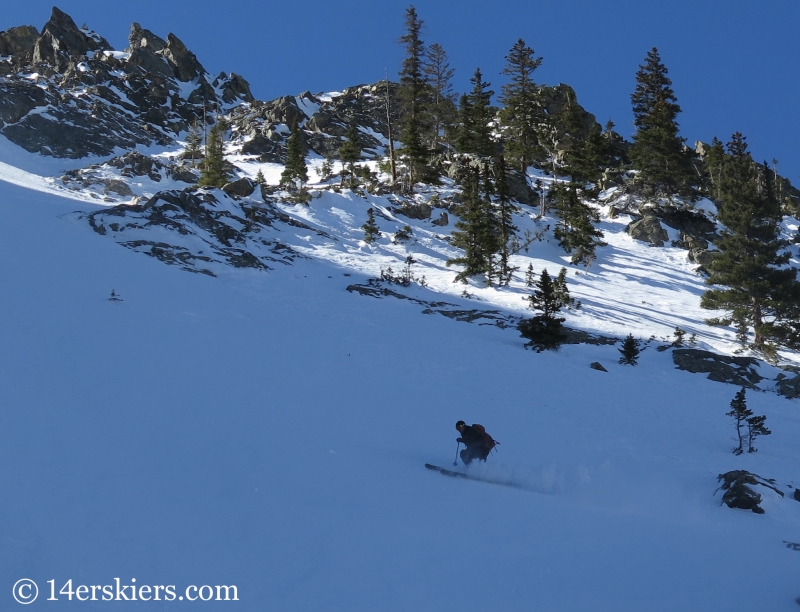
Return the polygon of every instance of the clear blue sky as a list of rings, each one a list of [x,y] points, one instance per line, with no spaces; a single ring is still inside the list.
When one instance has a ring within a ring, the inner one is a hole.
[[[484,0],[420,0],[414,4],[425,23],[424,42],[442,44],[456,72],[456,89],[467,90],[469,77],[477,66],[499,92],[504,57],[517,39],[522,37],[544,60],[536,79],[546,84],[568,83],[576,89],[579,101],[603,123],[611,118],[625,137],[632,135],[630,97],[637,68],[650,48],[657,45],[669,70],[683,112],[679,118],[683,135],[691,143],[717,136],[726,143],[737,129],[746,135],[755,159],[779,159],[779,171],[800,185],[800,117],[800,45],[796,36],[800,21],[799,0],[672,0],[668,3],[639,0],[562,0],[553,3],[528,0],[497,0],[491,4]],[[130,24],[135,21],[164,38],[169,31],[181,38],[210,72],[231,71],[244,75],[257,98],[268,99],[287,94],[333,90],[382,79],[386,70],[395,77],[403,54],[396,40],[403,32],[405,1],[387,0],[376,1],[358,0],[276,2],[244,0],[139,0],[125,3],[82,0],[61,0],[57,5],[77,21],[98,31],[117,49],[125,48]],[[7,2],[0,16],[0,30],[28,23],[41,28],[50,15],[51,1]]]

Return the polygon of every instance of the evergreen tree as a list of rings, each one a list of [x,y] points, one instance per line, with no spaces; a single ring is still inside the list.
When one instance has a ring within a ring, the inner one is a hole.
[[[195,166],[195,162],[201,155],[202,135],[197,118],[192,123],[187,134],[186,147],[184,154],[184,158],[189,158],[193,167]]]
[[[558,275],[553,282],[554,289],[557,302],[563,307],[569,308],[574,307],[580,307],[579,303],[576,305],[575,299],[571,297],[568,289],[566,280],[567,274],[567,268],[562,267]]]
[[[634,366],[637,365],[638,357],[641,352],[639,345],[639,341],[632,336],[630,332],[623,342],[622,348],[618,349],[622,356],[619,360],[619,364],[625,364]]]
[[[770,435],[771,431],[765,426],[766,416],[762,415],[760,416],[752,416],[747,419],[748,430],[748,434],[747,438],[748,442],[748,452],[751,453],[758,451],[754,446],[755,438],[764,435]]]
[[[366,223],[361,227],[364,231],[364,241],[368,244],[372,244],[382,235],[376,222],[373,209],[369,208],[367,211],[368,219]]]
[[[488,89],[490,83],[484,81],[479,67],[470,81],[473,85],[471,92],[461,97],[459,108],[459,124],[456,146],[458,152],[490,157],[496,153],[496,147],[491,135],[492,110],[490,104],[494,91]]]
[[[317,172],[319,177],[321,181],[326,181],[330,180],[333,175],[333,156],[329,153],[325,155],[325,159],[320,167]]]
[[[599,220],[597,213],[579,198],[575,184],[571,182],[568,186],[558,185],[553,188],[555,199],[555,210],[559,220],[558,224],[554,231],[554,235],[566,252],[572,254],[571,260],[573,264],[583,263],[588,265],[594,260],[596,248],[607,244],[602,241],[603,232],[596,228],[593,223]]]
[[[728,146],[728,152],[723,161],[719,187],[718,219],[725,226],[715,244],[719,250],[709,267],[710,276],[705,281],[710,285],[725,287],[706,290],[701,299],[701,308],[728,310],[729,316],[706,321],[712,325],[728,325],[734,322],[739,330],[740,341],[744,344],[748,330],[752,328],[754,336],[753,345],[755,349],[771,351],[770,341],[788,342],[791,335],[790,325],[784,325],[799,293],[795,268],[783,268],[791,256],[785,249],[787,242],[780,239],[781,209],[774,195],[770,175],[753,162],[743,136],[736,132]]]
[[[585,139],[581,141],[581,147],[572,157],[572,173],[573,181],[577,181],[583,184],[590,182],[598,185],[605,169],[612,166],[614,162],[607,139],[603,135],[602,129],[598,123],[594,123]]]
[[[504,156],[501,155],[497,160],[494,167],[495,184],[494,189],[497,200],[497,217],[498,243],[499,247],[497,273],[499,284],[508,284],[513,274],[518,268],[511,266],[509,261],[511,254],[510,242],[515,238],[518,228],[513,222],[513,217],[520,209],[512,203],[507,177],[507,170]]]
[[[692,163],[692,153],[684,149],[684,140],[678,134],[677,116],[681,110],[672,88],[667,69],[661,61],[657,48],[653,48],[647,55],[645,64],[641,65],[636,77],[637,86],[631,97],[636,131],[633,137],[634,142],[630,150],[630,155],[634,168],[640,171],[637,178],[645,188],[656,194],[670,195],[674,194],[691,195],[692,189],[699,181]]]
[[[499,100],[504,106],[500,113],[506,144],[506,153],[512,163],[524,174],[533,161],[542,157],[543,153],[539,142],[538,129],[544,118],[544,110],[541,103],[539,88],[533,80],[532,75],[542,62],[542,58],[535,57],[534,51],[520,38],[506,57],[507,63],[502,73],[509,76],[509,82],[502,87]]]
[[[456,116],[455,93],[454,95],[451,80],[455,72],[450,66],[448,57],[441,45],[434,43],[428,47],[423,70],[430,97],[430,126],[429,149],[433,152],[438,152],[442,143],[452,131]]]
[[[423,72],[423,66],[425,47],[420,35],[423,22],[417,15],[414,5],[406,9],[405,25],[407,31],[398,41],[405,46],[406,53],[400,73],[400,85],[398,94],[401,102],[402,110],[401,140],[403,144],[402,154],[408,165],[411,183],[415,183],[424,173],[428,153],[424,145],[424,134],[428,131],[429,118],[426,111],[429,97],[429,91]]]
[[[536,279],[532,264],[529,265],[526,271],[525,280],[525,287],[533,287]]]
[[[198,184],[202,187],[215,187],[220,188],[227,184],[229,178],[229,174],[224,157],[224,137],[227,127],[224,122],[220,121],[212,127],[208,134],[205,155],[201,169],[201,176]]]
[[[720,190],[722,179],[723,166],[725,161],[725,149],[723,144],[718,138],[714,137],[710,146],[703,159],[705,171],[707,191],[710,198],[716,202],[720,200]]]
[[[497,226],[490,203],[481,194],[481,174],[478,168],[472,168],[463,184],[463,199],[461,219],[455,223],[455,229],[452,234],[451,245],[464,250],[463,256],[446,260],[446,266],[457,265],[463,266],[463,270],[456,276],[456,281],[465,281],[468,277],[480,274],[492,275],[492,255],[497,252]]]
[[[342,186],[344,183],[344,177],[347,172],[349,178],[348,187],[354,188],[356,174],[355,165],[361,158],[361,146],[358,131],[354,124],[348,128],[346,141],[344,142],[339,151],[340,159],[343,165],[342,172]]]
[[[259,187],[261,197],[265,199],[267,183],[265,178],[261,169],[259,169],[255,178],[255,181]]]
[[[285,166],[280,179],[280,183],[296,190],[302,190],[309,179],[305,157],[306,149],[303,132],[295,121],[292,126],[290,136],[287,141],[287,156]]]
[[[731,410],[725,415],[732,417],[735,422],[738,443],[732,452],[737,455],[743,453],[743,437],[742,428],[747,419],[753,415],[753,412],[748,409],[746,403],[746,389],[742,387],[730,404]]]
[[[562,326],[565,318],[557,316],[560,310],[564,305],[563,298],[566,287],[558,288],[545,268],[539,278],[534,284],[534,290],[527,298],[530,309],[539,311],[542,313],[530,319],[524,319],[518,324],[518,329],[523,337],[530,339],[528,345],[535,346],[541,349],[557,348],[564,339],[564,332]]]

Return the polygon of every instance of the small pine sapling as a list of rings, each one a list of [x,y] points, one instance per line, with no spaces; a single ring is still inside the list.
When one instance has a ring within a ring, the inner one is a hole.
[[[333,159],[330,154],[326,155],[324,162],[321,165],[316,171],[319,177],[322,182],[327,182],[332,178],[333,174]]]
[[[410,254],[406,258],[404,267],[401,278],[401,284],[404,286],[409,286],[414,279],[412,274],[411,267],[416,261]]]
[[[633,366],[637,365],[638,360],[641,350],[639,347],[640,342],[632,336],[630,332],[623,342],[622,348],[618,349],[622,356],[619,360],[619,363]]]
[[[731,410],[725,415],[732,417],[735,422],[738,443],[732,452],[736,455],[742,454],[744,439],[742,430],[743,424],[754,414],[747,408],[746,401],[746,389],[743,387],[736,395],[730,404]]]
[[[566,267],[562,267],[558,275],[553,283],[556,298],[562,307],[569,309],[576,309],[580,308],[580,303],[570,296],[566,281],[567,271]]]
[[[748,445],[748,453],[756,452],[757,450],[754,446],[755,437],[766,435],[770,435],[771,431],[765,426],[766,416],[762,415],[760,416],[752,416],[747,419],[748,431],[747,437]]]
[[[533,287],[535,282],[535,273],[533,269],[532,264],[529,264],[525,276],[525,287]]]
[[[671,346],[678,347],[683,346],[686,333],[686,330],[684,330],[677,325],[673,334],[675,339],[674,339]]]
[[[364,230],[364,241],[368,244],[372,244],[382,235],[376,222],[373,209],[369,208],[367,211],[368,218],[367,222],[360,228]]]
[[[259,185],[260,193],[263,199],[265,199],[266,193],[267,183],[265,178],[261,169],[259,169],[257,174],[255,178],[255,182]]]

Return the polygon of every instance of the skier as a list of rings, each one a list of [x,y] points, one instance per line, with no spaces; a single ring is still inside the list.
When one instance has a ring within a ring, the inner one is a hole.
[[[466,448],[460,452],[460,456],[465,465],[469,465],[473,459],[478,459],[485,462],[489,454],[496,444],[492,437],[487,433],[482,425],[476,424],[469,426],[463,421],[459,420],[456,424],[456,428],[461,435],[457,440],[458,443],[463,443]]]

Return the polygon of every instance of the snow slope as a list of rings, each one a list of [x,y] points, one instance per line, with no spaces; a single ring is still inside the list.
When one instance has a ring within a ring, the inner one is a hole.
[[[239,602],[194,603],[205,610],[565,610],[622,611],[797,610],[800,553],[786,544],[800,542],[800,504],[791,498],[792,486],[800,486],[799,404],[770,393],[747,392],[749,408],[766,417],[773,434],[759,440],[759,453],[735,457],[730,452],[733,427],[724,415],[737,388],[674,369],[670,352],[644,351],[638,367],[619,366],[616,346],[575,345],[542,354],[524,350],[517,332],[424,315],[409,301],[365,298],[344,288],[367,279],[397,247],[385,241],[373,248],[359,245],[355,233],[373,202],[316,199],[303,216],[341,238],[335,243],[307,243],[305,259],[267,273],[233,268],[217,278],[188,273],[126,249],[95,233],[72,212],[97,210],[95,204],[66,200],[63,194],[12,184],[0,174],[0,390],[3,408],[0,412],[0,564],[6,609],[18,609],[9,591],[20,577],[36,580],[41,593],[30,609],[131,609],[129,602],[47,601],[51,579],[57,591],[71,578],[74,585],[175,585],[180,596],[188,585],[237,585]],[[670,251],[642,248],[617,232],[592,270],[569,278],[584,306],[569,322],[588,329],[666,334],[679,322],[698,328],[708,346],[723,346],[730,339],[699,327],[699,284]],[[450,479],[424,469],[423,463],[452,464],[457,419],[482,423],[502,445],[480,471],[523,484],[524,490]],[[764,516],[720,506],[716,475],[741,468],[775,479],[787,498],[765,491]],[[441,258],[420,234],[417,258],[429,257],[430,290],[459,297],[452,270],[436,270]],[[522,314],[521,293],[500,294],[493,304]],[[138,602],[140,610],[191,609],[187,602]],[[532,261],[561,262],[556,245],[544,245]],[[486,301],[494,288],[469,288]],[[587,368],[593,360],[605,364],[608,374]],[[124,301],[108,301],[112,287]]]

